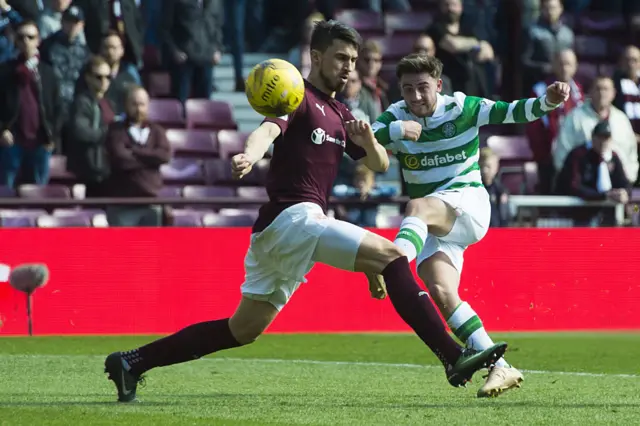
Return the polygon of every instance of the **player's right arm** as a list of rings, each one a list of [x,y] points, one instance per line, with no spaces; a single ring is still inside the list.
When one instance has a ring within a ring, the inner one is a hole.
[[[378,117],[376,121],[372,124],[372,129],[377,140],[385,148],[390,149],[395,141],[403,140],[411,140],[416,141],[419,137],[423,127],[418,123],[413,121],[403,120],[404,115],[402,110],[403,106],[402,101],[389,106],[387,110]]]
[[[258,161],[263,158],[268,149],[275,140],[282,132],[281,127],[277,124],[271,121],[264,121],[257,129],[250,134],[245,144],[245,149],[243,153],[235,155],[232,159],[232,176],[238,180],[250,172],[253,165]]]

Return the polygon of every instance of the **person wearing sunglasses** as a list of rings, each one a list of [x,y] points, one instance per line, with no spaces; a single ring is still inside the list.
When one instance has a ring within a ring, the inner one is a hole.
[[[19,54],[16,58],[0,66],[0,132],[0,184],[13,187],[20,172],[21,183],[47,184],[49,178],[49,159],[52,151],[59,140],[61,101],[59,90],[59,82],[52,67],[40,60],[39,49],[40,40],[38,28],[34,21],[23,21],[14,27],[15,41]]]

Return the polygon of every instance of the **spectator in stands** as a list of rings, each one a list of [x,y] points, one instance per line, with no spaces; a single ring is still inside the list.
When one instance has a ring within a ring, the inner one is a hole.
[[[567,155],[572,149],[585,143],[590,140],[592,132],[598,122],[608,120],[612,130],[612,137],[613,149],[620,158],[629,181],[635,182],[638,175],[638,155],[636,138],[629,120],[626,115],[612,104],[615,94],[614,84],[611,78],[607,76],[599,76],[594,80],[590,93],[591,98],[578,107],[574,108],[565,118],[561,125],[558,135],[553,143],[552,154],[555,169],[559,172],[565,164]]]
[[[492,45],[488,41],[479,39],[474,32],[474,28],[466,21],[462,22],[463,6],[461,0],[440,0],[440,7],[439,14],[432,25],[426,29],[425,33],[432,38],[438,50],[438,57],[443,62],[444,68],[451,80],[453,91],[461,91],[470,95],[491,98],[484,64],[495,59]]]
[[[567,82],[571,87],[570,98],[559,107],[545,115],[541,119],[527,124],[526,129],[530,147],[538,167],[539,181],[536,190],[539,194],[547,195],[551,193],[555,174],[551,152],[553,140],[557,137],[561,124],[568,113],[576,107],[581,105],[584,100],[584,94],[582,86],[574,80],[577,69],[577,58],[572,49],[563,49],[556,54],[553,61],[553,76],[534,85],[531,96],[538,97],[544,94],[547,86],[555,81]]]
[[[539,21],[527,29],[522,57],[524,69],[523,79],[525,88],[531,87],[538,82],[546,79],[552,72],[552,60],[555,54],[561,50],[574,48],[574,32],[560,20],[564,9],[561,0],[540,0],[541,11]]]
[[[481,174],[483,184],[490,196],[491,210],[490,227],[504,227],[508,226],[509,219],[508,206],[508,192],[502,185],[497,178],[499,167],[499,158],[490,148],[486,147],[481,149],[479,159],[479,163]]]
[[[640,143],[640,49],[635,46],[631,45],[626,47],[621,56],[618,70],[614,73],[614,79],[616,91],[616,97],[614,100],[614,105],[625,113],[630,120],[636,134],[636,137]]]
[[[429,35],[425,34],[421,34],[415,41],[413,49],[413,53],[420,53],[425,54],[431,56],[437,56],[437,52],[435,44],[433,40]],[[442,84],[441,94],[449,95],[453,94],[451,79],[443,73],[441,76]]]
[[[72,0],[52,0],[50,5],[45,7],[38,20],[38,25],[40,30],[41,38],[44,40],[62,29],[62,19],[63,13],[71,4]]]
[[[355,70],[350,73],[349,78],[342,93],[338,94],[337,98],[347,106],[356,119],[365,121],[371,123],[377,119],[376,113],[377,109],[374,101],[368,92],[362,90],[362,83],[358,72]]]
[[[12,28],[18,24],[23,20],[22,16],[8,5],[6,0],[0,0],[0,63],[6,62],[17,56],[17,50],[14,41],[14,36]]]
[[[111,175],[107,184],[107,194],[114,197],[156,197],[161,189],[163,184],[160,166],[169,162],[171,155],[171,150],[164,128],[148,121],[149,96],[144,88],[137,86],[130,89],[127,99],[125,120],[112,123],[108,130],[106,143],[110,159]],[[107,216],[110,226],[162,226],[162,208],[158,204],[148,206],[107,206]]]
[[[44,4],[42,0],[7,0],[9,6],[16,10],[22,17],[26,20],[37,22],[39,16],[43,9]]]
[[[221,0],[213,0],[206,2],[199,0],[164,0],[163,7],[163,21],[162,25],[164,46],[170,65],[173,95],[184,103],[192,93],[196,98],[209,98],[213,90],[213,66],[219,63],[221,58],[223,13]]]
[[[112,29],[103,41],[101,52],[103,57],[109,65],[111,70],[111,81],[109,89],[106,95],[111,101],[115,108],[116,115],[124,113],[127,94],[131,85],[141,85],[142,83],[140,75],[135,65],[127,62],[123,62],[124,52],[124,46],[119,34]]]
[[[361,200],[389,197],[395,195],[395,189],[390,187],[376,185],[375,178],[375,173],[368,168],[363,164],[358,164],[355,168],[352,185],[335,185],[333,191],[334,196],[340,198],[358,198]],[[336,207],[335,214],[336,219],[343,220],[364,227],[375,227],[378,211],[378,206],[350,207],[340,205]]]
[[[109,65],[102,57],[94,56],[89,61],[84,70],[84,76],[85,84],[79,86],[71,110],[70,118],[66,127],[66,143],[65,152],[67,156],[67,168],[77,176],[78,180],[86,186],[86,197],[104,197],[104,182],[109,174],[109,166],[105,146],[105,137],[108,126],[115,118],[114,107],[105,96],[109,88],[111,77],[111,71]]]
[[[60,83],[60,94],[62,101],[62,107],[61,116],[65,122],[74,97],[76,84],[81,74],[83,68],[90,54],[84,35],[84,15],[82,9],[75,5],[66,9],[62,17],[62,29],[55,33],[43,42],[40,50],[42,59],[44,61],[52,66]]]
[[[288,61],[298,68],[305,79],[308,76],[311,65],[310,50],[310,42],[315,23],[324,20],[324,15],[317,13],[312,13],[305,21],[302,32],[302,36],[299,44],[298,44],[291,49],[288,54]]]
[[[594,127],[591,140],[586,143],[575,148],[570,152],[560,173],[556,192],[561,195],[578,196],[586,200],[610,200],[620,203],[628,203],[629,197],[630,183],[626,176],[622,161],[614,150],[614,143],[612,137],[612,126],[608,120],[602,120]],[[594,209],[590,208],[573,214],[577,226],[597,226],[601,224],[608,226],[615,224],[610,209]]]
[[[59,92],[59,83],[52,67],[40,60],[38,48],[40,42],[37,24],[33,21],[23,21],[16,26],[15,35],[19,53],[17,58],[0,66],[0,146],[0,185],[13,186],[19,171],[24,166],[31,176],[24,176],[29,183],[46,184],[49,178],[49,160],[51,153],[59,139],[61,100]]]
[[[370,10],[379,13],[383,13],[383,5],[385,12],[391,11],[400,12],[407,12],[411,11],[411,3],[407,0],[359,0],[359,4],[360,8]]]
[[[90,50],[95,54],[100,54],[104,38],[108,35],[110,30],[116,30],[125,44],[124,61],[137,65],[138,69],[142,67],[144,36],[144,24],[141,11],[136,4],[135,0],[75,0],[76,4],[84,10],[86,18],[86,26],[85,33]]]
[[[380,78],[379,74],[382,67],[382,50],[380,45],[374,40],[368,40],[363,43],[357,63],[357,67],[362,83],[362,91],[367,93],[374,100],[375,108],[374,112],[376,118],[389,106],[388,89],[388,84]]]
[[[243,60],[245,44],[245,18],[247,6],[247,0],[224,0],[224,5],[225,23],[224,27],[225,39],[230,46],[230,52],[233,58],[234,71],[235,75],[235,90],[239,92],[244,92],[245,88],[245,83],[243,73]]]

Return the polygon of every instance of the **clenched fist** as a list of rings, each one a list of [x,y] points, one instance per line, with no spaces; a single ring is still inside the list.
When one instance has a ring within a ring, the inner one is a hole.
[[[232,157],[231,161],[232,177],[235,179],[242,179],[246,175],[252,170],[253,163],[250,158],[246,153],[242,153],[236,155]]]
[[[403,139],[413,141],[417,141],[422,133],[422,125],[415,121],[402,121],[403,135]]]
[[[552,84],[548,86],[546,91],[547,101],[550,105],[557,105],[567,100],[570,94],[570,85],[567,83],[557,81]]]

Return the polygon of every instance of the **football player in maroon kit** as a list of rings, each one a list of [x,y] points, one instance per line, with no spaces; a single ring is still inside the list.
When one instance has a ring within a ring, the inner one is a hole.
[[[274,143],[274,148],[266,184],[269,200],[261,209],[253,228],[250,245],[245,260],[245,282],[241,285],[242,300],[232,317],[190,325],[174,334],[129,351],[112,353],[105,359],[105,370],[116,386],[119,401],[127,402],[135,400],[137,384],[143,374],[152,368],[190,361],[212,353],[252,343],[264,332],[287,302],[316,262],[327,264],[344,270],[383,276],[388,295],[396,311],[443,363],[448,381],[453,386],[463,386],[477,370],[489,366],[503,355],[507,343],[499,343],[482,352],[463,348],[451,338],[427,293],[418,285],[410,269],[408,259],[391,241],[352,224],[326,217],[327,204],[343,153],[379,172],[387,171],[389,160],[386,151],[376,140],[369,124],[355,119],[344,105],[334,99],[335,93],[342,90],[355,67],[361,38],[355,30],[339,22],[317,22],[311,41],[312,66],[305,88],[305,99],[294,113],[278,118],[268,118],[249,136],[244,153],[234,156],[231,165],[235,178],[243,178]]]

